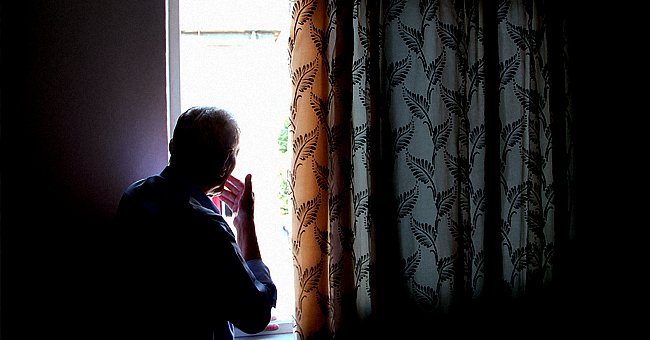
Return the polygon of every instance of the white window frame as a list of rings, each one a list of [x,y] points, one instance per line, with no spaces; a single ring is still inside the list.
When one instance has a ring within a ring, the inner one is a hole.
[[[170,138],[181,110],[180,87],[180,45],[179,6],[179,0],[166,0],[166,50],[167,64],[166,75],[167,85],[166,89],[167,101],[168,139]]]

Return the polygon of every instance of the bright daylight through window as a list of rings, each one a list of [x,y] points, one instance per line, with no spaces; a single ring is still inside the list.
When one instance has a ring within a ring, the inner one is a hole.
[[[290,0],[260,0],[243,2],[226,0],[178,0],[178,26],[180,37],[177,46],[180,62],[179,69],[180,91],[179,112],[196,105],[214,105],[227,108],[236,115],[242,132],[236,168],[233,174],[242,180],[248,172],[252,174],[253,188],[255,195],[255,214],[258,237],[263,258],[271,270],[271,274],[278,287],[278,301],[274,314],[278,319],[291,321],[294,309],[293,270],[291,255],[286,176],[289,165],[287,142],[287,124],[289,105],[290,83],[287,50],[287,31],[290,21]],[[170,56],[174,54],[174,43],[170,40]],[[174,86],[170,86],[170,92],[174,91]],[[176,121],[172,115],[169,121]],[[174,71],[170,65],[170,75]]]

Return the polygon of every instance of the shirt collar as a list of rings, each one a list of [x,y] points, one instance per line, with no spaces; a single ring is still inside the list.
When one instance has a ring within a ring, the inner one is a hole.
[[[164,168],[160,174],[160,176],[172,182],[176,183],[181,187],[194,199],[202,206],[213,211],[218,214],[220,214],[218,209],[207,195],[196,185],[191,182],[186,178],[179,173],[173,168],[168,165]]]

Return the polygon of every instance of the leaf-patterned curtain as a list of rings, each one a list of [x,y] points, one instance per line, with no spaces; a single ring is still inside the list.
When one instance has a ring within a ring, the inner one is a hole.
[[[540,297],[561,278],[562,252],[574,235],[572,189],[573,167],[572,117],[567,66],[568,53],[561,5],[537,1],[366,0],[348,1],[300,0],[293,2],[289,47],[293,89],[289,131],[293,155],[289,177],[292,201],[292,235],[296,290],[295,328],[299,338],[345,338],[397,320],[424,321],[427,328],[449,316],[459,316],[460,324],[471,324],[481,311],[506,312],[521,299]]]

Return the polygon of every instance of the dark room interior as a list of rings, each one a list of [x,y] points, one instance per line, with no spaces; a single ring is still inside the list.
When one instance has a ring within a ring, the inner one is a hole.
[[[165,1],[24,1],[0,4],[2,53],[1,118],[1,280],[1,339],[74,338],[94,339],[110,326],[110,314],[118,311],[104,309],[109,289],[103,269],[113,244],[106,236],[121,193],[131,181],[159,171],[167,161]],[[580,295],[588,325],[598,334],[597,324],[628,328],[635,316],[628,314],[629,303],[640,304],[636,297],[626,297],[642,282],[631,279],[642,271],[634,266],[638,230],[648,223],[638,223],[636,196],[628,194],[641,183],[635,183],[639,169],[633,146],[640,138],[633,135],[645,110],[635,108],[631,78],[646,81],[632,68],[638,55],[629,55],[624,46],[642,46],[634,36],[630,21],[620,19],[631,14],[629,9],[582,7],[576,3],[572,12],[576,108],[577,238],[569,291]]]

